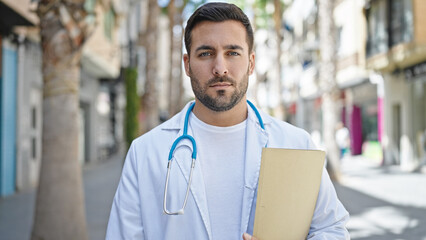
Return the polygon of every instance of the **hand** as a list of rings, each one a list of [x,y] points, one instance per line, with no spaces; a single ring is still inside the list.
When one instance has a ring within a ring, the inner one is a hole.
[[[257,240],[257,238],[253,237],[250,235],[246,233],[244,233],[243,236],[243,240]]]

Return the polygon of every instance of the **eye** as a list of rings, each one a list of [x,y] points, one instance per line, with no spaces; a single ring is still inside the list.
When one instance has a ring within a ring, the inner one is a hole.
[[[213,55],[210,53],[212,52],[201,52],[201,53],[197,55],[200,57],[205,57]]]
[[[240,54],[238,52],[232,51],[227,53],[229,54],[227,55],[232,56],[239,56]]]

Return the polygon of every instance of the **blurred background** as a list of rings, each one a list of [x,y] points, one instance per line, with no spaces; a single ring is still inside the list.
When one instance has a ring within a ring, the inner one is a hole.
[[[53,195],[61,195],[77,186],[74,193],[81,193],[85,201],[72,201],[75,209],[82,209],[84,220],[77,220],[87,234],[87,239],[104,239],[110,208],[127,148],[133,139],[173,116],[194,96],[182,65],[182,34],[188,16],[205,1],[172,0],[0,0],[0,239],[28,239],[41,227],[34,224],[36,216],[45,194],[37,188],[41,185],[58,191]],[[318,147],[328,151],[328,168],[339,197],[351,215],[348,227],[352,239],[403,239],[426,240],[426,0],[236,0],[231,2],[241,7],[251,20],[255,31],[256,70],[250,79],[248,98],[264,111],[308,131]],[[50,177],[49,170],[41,170],[42,163],[52,165],[52,160],[64,164],[68,161],[77,163],[79,168],[66,170],[81,181],[72,181],[54,189],[58,181]],[[62,140],[69,141],[70,148],[63,149],[44,138],[60,130]],[[48,103],[65,95],[75,96],[74,104],[52,107]],[[64,124],[57,119],[67,110],[74,116]]]

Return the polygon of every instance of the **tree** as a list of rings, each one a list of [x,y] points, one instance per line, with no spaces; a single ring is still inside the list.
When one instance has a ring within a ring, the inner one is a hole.
[[[281,60],[282,54],[282,49],[281,45],[284,39],[283,24],[283,14],[285,6],[281,0],[275,0],[271,1],[267,0],[254,0],[252,6],[255,14],[253,21],[255,29],[265,29],[269,31],[274,32],[276,37],[276,65],[273,67],[276,67],[277,73],[276,81],[269,81],[269,87],[271,91],[276,91],[279,100],[277,116],[285,121],[285,104],[283,98],[283,92],[284,88],[282,80],[283,80],[282,64]],[[267,74],[260,74],[256,72],[257,81],[254,87],[257,89],[260,82],[267,83]],[[267,10],[273,7],[273,11]],[[256,48],[256,45],[253,47]]]
[[[157,0],[148,0],[148,7],[147,26],[146,30],[143,34],[143,39],[141,39],[146,50],[146,76],[145,80],[144,93],[142,97],[142,110],[144,117],[144,121],[142,124],[142,132],[146,132],[153,128],[159,124],[159,119],[158,90],[157,57],[158,25],[160,10],[158,5]]]
[[[42,158],[35,210],[35,217],[31,239],[35,240],[78,239],[82,240],[87,239],[86,221],[84,210],[84,199],[82,185],[81,168],[78,161],[78,136],[79,92],[80,62],[82,46],[88,35],[87,28],[84,23],[85,11],[83,5],[85,0],[65,0],[61,1],[49,0],[40,0],[37,11],[40,21],[40,29],[43,60],[42,69],[44,86],[43,95],[43,117]]]
[[[127,147],[130,147],[131,142],[138,136],[139,132],[138,118],[139,104],[139,98],[137,94],[137,72],[136,68],[130,67],[124,70],[124,74],[126,89],[126,108],[125,127],[125,131],[126,135],[125,135]]]
[[[338,180],[340,175],[339,150],[335,138],[335,128],[337,124],[338,114],[336,102],[339,99],[340,93],[336,80],[336,43],[335,26],[333,12],[335,4],[335,0],[319,0],[319,31],[321,59],[319,74],[319,83],[322,94],[322,116],[323,136],[328,158],[328,168],[330,176],[333,180]]]
[[[184,89],[182,75],[182,44],[184,29],[183,23],[184,19],[183,13],[184,9],[188,8],[192,10],[192,11],[202,4],[206,2],[206,0],[191,1],[191,0],[170,0],[166,8],[169,21],[170,47],[170,67],[169,71],[168,100],[168,112],[170,117],[177,113],[182,107],[184,103]]]
[[[281,63],[282,49],[281,45],[284,40],[284,35],[282,27],[283,19],[283,3],[279,0],[274,0],[274,10],[273,15],[274,23],[274,27],[277,40],[277,62],[278,80],[278,84],[277,88],[279,101],[279,111],[283,120],[285,120],[286,116],[285,111],[285,105],[283,97],[283,91],[284,89],[282,80],[283,80],[282,64]]]
[[[183,102],[183,96],[184,90],[182,80],[182,48],[183,26],[183,15],[182,17],[183,10],[188,2],[188,0],[180,1],[170,0],[167,9],[168,16],[169,22],[170,46],[170,61],[169,76],[168,95],[169,99],[168,104],[168,109],[169,117],[173,116],[179,111],[182,106]]]

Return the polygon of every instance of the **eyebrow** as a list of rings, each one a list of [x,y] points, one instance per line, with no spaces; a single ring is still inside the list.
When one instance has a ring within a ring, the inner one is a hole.
[[[239,50],[244,50],[243,47],[242,47],[238,45],[229,45],[225,46],[225,49],[236,50],[238,49]]]
[[[199,46],[199,47],[195,49],[195,52],[202,50],[214,50],[214,48],[210,46],[206,45],[203,45]]]
[[[227,45],[226,44],[225,49],[235,50],[239,49],[237,50],[244,50],[243,47],[239,46],[240,45],[230,44],[232,45]],[[214,50],[214,48],[208,45],[203,45],[199,46],[199,47],[195,49],[195,52],[202,50]]]

